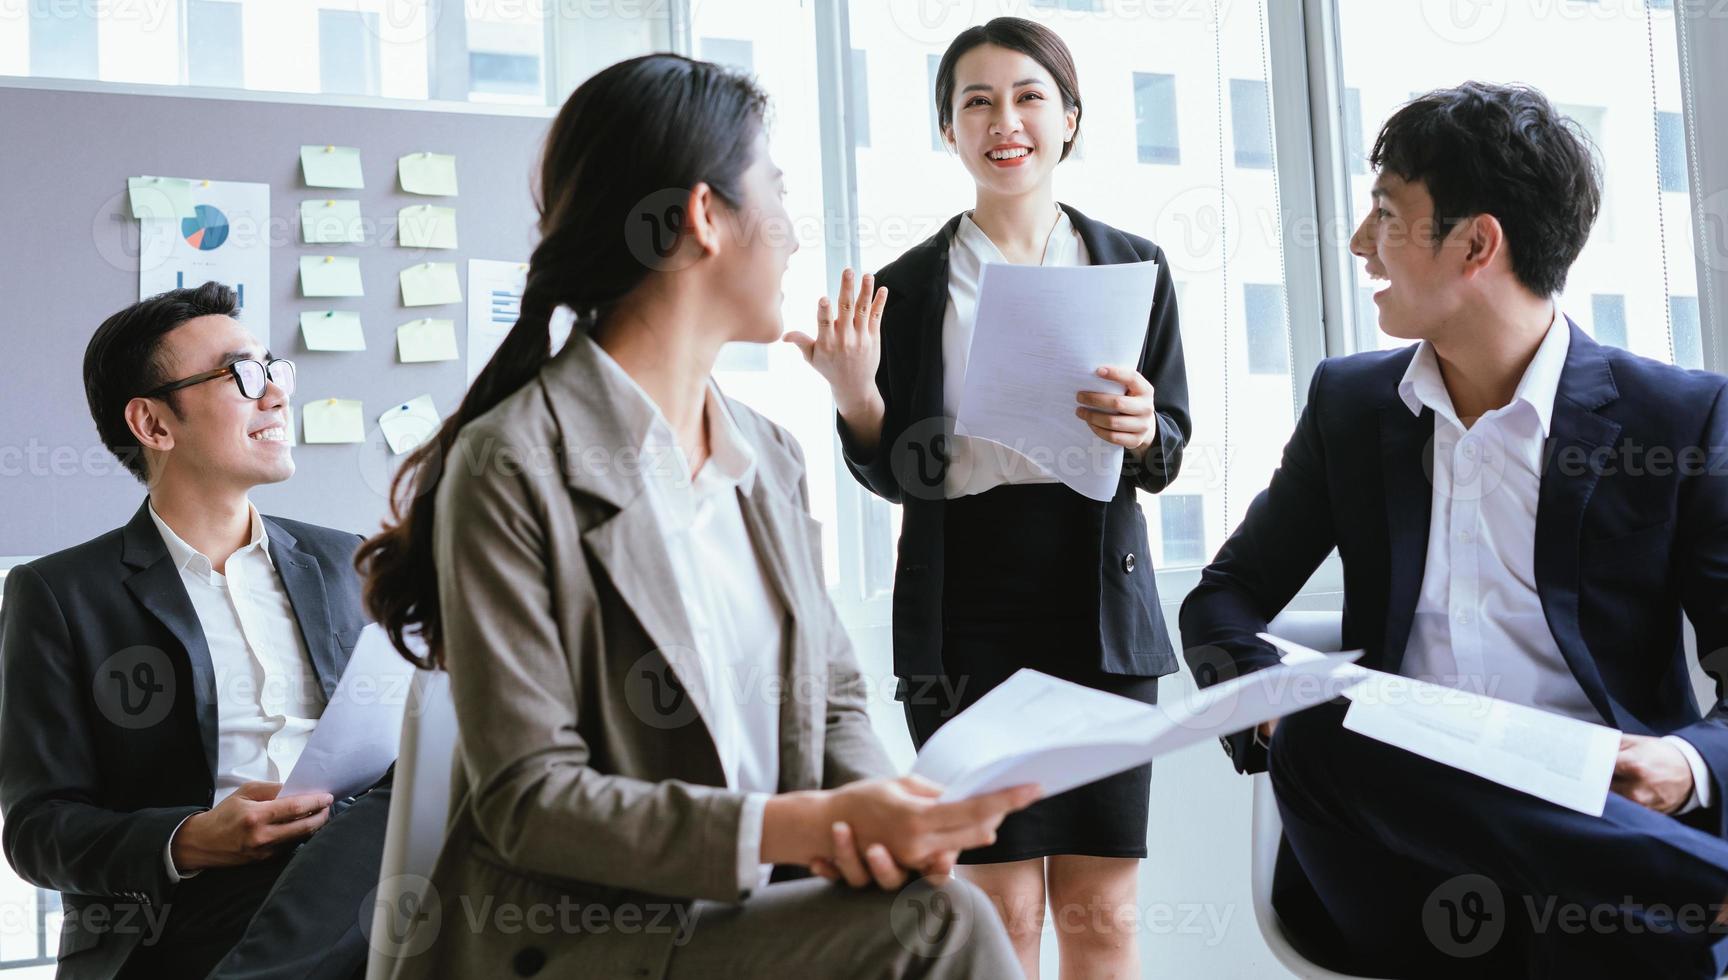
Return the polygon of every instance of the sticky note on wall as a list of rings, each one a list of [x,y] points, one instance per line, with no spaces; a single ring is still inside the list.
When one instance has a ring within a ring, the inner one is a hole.
[[[458,360],[458,355],[454,320],[425,318],[402,324],[397,331],[399,360],[404,363],[415,363]]]
[[[359,200],[322,199],[303,201],[300,206],[300,213],[303,239],[306,244],[331,244],[364,243],[363,219]]]
[[[308,351],[364,351],[366,347],[360,316],[356,311],[305,311],[300,313],[300,325],[305,346]]]
[[[303,297],[336,297],[363,296],[363,289],[359,259],[350,257],[324,256],[300,256],[300,269]]]
[[[414,264],[402,270],[399,277],[403,305],[409,307],[460,303],[462,300],[456,262],[427,262]]]
[[[357,148],[328,145],[304,145],[299,149],[304,180],[307,187],[319,187],[357,189],[364,187],[361,167],[360,152]]]
[[[398,455],[412,451],[436,433],[442,421],[437,411],[431,395],[422,395],[408,402],[389,408],[379,418],[379,427],[393,455]]]
[[[456,156],[452,155],[427,152],[419,152],[400,157],[398,161],[399,178],[402,190],[409,193],[434,196],[457,196]]]
[[[302,442],[309,444],[361,443],[365,440],[363,404],[360,400],[329,398],[306,403],[302,408]]]
[[[195,216],[190,180],[175,178],[144,176],[128,178],[128,193],[130,209],[136,219],[176,219]]]
[[[416,205],[400,209],[398,215],[398,243],[401,247],[452,249],[458,248],[456,213],[454,208],[429,205]]]

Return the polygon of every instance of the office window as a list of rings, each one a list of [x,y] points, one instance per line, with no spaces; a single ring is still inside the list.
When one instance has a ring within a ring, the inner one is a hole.
[[[484,8],[469,11],[465,27],[468,52],[468,85],[461,97],[474,101],[526,104],[544,104],[546,97],[542,66],[544,60],[545,24],[531,17],[517,17],[513,19],[481,19],[478,15],[492,13]]]
[[[1285,319],[1283,286],[1275,284],[1251,284],[1244,284],[1244,320],[1246,325],[1248,366],[1251,374],[1288,375],[1290,370],[1288,355],[1289,351]]]
[[[1180,162],[1180,151],[1177,122],[1177,110],[1174,75],[1135,72],[1133,76],[1135,121],[1139,163],[1176,164]]]
[[[1087,12],[1098,12],[1103,10],[1103,0],[1032,0],[1033,8]]]
[[[324,93],[377,96],[381,91],[378,14],[358,11],[322,9],[318,11],[320,88]]]
[[[867,57],[864,50],[853,48],[851,52],[852,87],[850,91],[850,106],[852,117],[853,146],[863,148],[870,146],[870,136]]]
[[[88,79],[98,78],[97,11],[93,4],[66,4],[61,0],[29,0],[29,73],[36,76]]]
[[[1267,83],[1261,79],[1231,79],[1229,83],[1231,123],[1235,165],[1247,169],[1272,169],[1274,161],[1270,110]]]
[[[1685,134],[1682,114],[1675,112],[1658,112],[1656,117],[1658,130],[1658,161],[1660,186],[1663,191],[1688,191],[1688,181]]]
[[[1160,521],[1162,537],[1163,567],[1191,566],[1204,563],[1207,557],[1204,536],[1204,497],[1197,494],[1168,494],[1160,497]]]
[[[1346,88],[1344,92],[1342,123],[1344,130],[1344,150],[1351,174],[1364,174],[1368,172],[1368,163],[1364,140],[1360,90],[1356,88]]]
[[[940,54],[928,54],[926,58],[927,74],[927,81],[925,101],[929,109],[931,140],[932,149],[945,152],[946,146],[941,131],[934,95],[937,83],[941,58]]]
[[[729,38],[703,37],[698,44],[702,59],[731,67],[750,74],[755,72],[754,46],[752,41]]]
[[[1600,343],[1623,348],[1627,347],[1627,334],[1625,304],[1625,296],[1617,294],[1593,294],[1591,300],[1593,337]]]
[[[1674,363],[1682,367],[1703,368],[1703,356],[1699,300],[1696,296],[1675,295],[1669,297],[1669,314],[1671,322],[1674,357]]]
[[[187,21],[186,52],[188,85],[238,88],[243,86],[242,4],[228,0],[189,0],[186,10]]]

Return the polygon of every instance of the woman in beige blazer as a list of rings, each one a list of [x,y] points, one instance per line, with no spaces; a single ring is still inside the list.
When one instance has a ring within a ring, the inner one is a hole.
[[[425,902],[401,923],[397,978],[522,976],[701,977],[761,974],[785,964],[815,965],[823,976],[1013,976],[1019,972],[1004,932],[977,890],[946,877],[959,850],[989,842],[1002,816],[1035,798],[1035,786],[942,805],[932,785],[893,772],[868,723],[864,683],[823,584],[817,523],[807,514],[802,456],[787,432],[719,392],[708,377],[722,343],[779,339],[779,283],[795,245],[764,132],[765,97],[748,80],[706,63],[660,54],[608,67],[575,91],[553,125],[541,165],[539,234],[519,320],[450,420],[399,475],[392,522],[361,550],[369,608],[397,642],[417,631],[431,650],[425,666],[448,670],[459,727],[455,803]],[[576,312],[578,326],[562,352],[549,356],[549,320],[560,306]]]

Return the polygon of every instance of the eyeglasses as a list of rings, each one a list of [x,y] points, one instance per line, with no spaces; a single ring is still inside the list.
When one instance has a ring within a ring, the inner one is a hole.
[[[168,383],[141,394],[137,397],[159,397],[174,391],[224,377],[232,377],[243,397],[249,400],[257,400],[264,396],[267,383],[274,384],[286,395],[291,395],[295,389],[296,371],[294,363],[290,360],[272,358],[262,362],[255,359],[241,359],[219,369]]]

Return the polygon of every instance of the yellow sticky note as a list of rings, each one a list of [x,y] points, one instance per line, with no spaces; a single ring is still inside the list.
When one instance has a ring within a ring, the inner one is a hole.
[[[300,206],[303,241],[308,244],[364,243],[363,220],[359,200],[320,199],[303,201]]]
[[[328,145],[301,145],[300,156],[305,184],[309,187],[321,187],[357,189],[364,187],[359,148]]]
[[[302,409],[303,442],[308,444],[360,443],[366,440],[362,400],[329,398],[306,403]]]
[[[133,216],[138,219],[153,219],[194,217],[196,213],[191,194],[191,181],[186,179],[144,176],[128,178],[128,193],[130,206]]]
[[[363,289],[359,259],[350,257],[322,256],[300,256],[300,269],[303,297],[332,297],[363,296]]]
[[[457,348],[454,320],[426,318],[405,323],[397,328],[397,337],[399,358],[402,363],[412,363],[456,360],[459,356]]]
[[[452,155],[427,152],[419,152],[400,157],[398,161],[399,177],[402,190],[409,193],[434,196],[457,196],[456,156]]]
[[[402,247],[452,249],[458,248],[456,213],[454,208],[430,205],[416,205],[400,209],[398,216],[398,242]]]
[[[417,263],[402,270],[399,277],[403,305],[408,307],[450,304],[462,302],[456,262],[428,262]]]
[[[305,311],[300,313],[300,325],[306,349],[310,351],[364,351],[366,347],[360,316],[356,311]]]
[[[431,395],[422,395],[408,402],[390,408],[379,417],[379,427],[392,453],[398,455],[412,451],[436,433],[442,421],[437,411]]]

